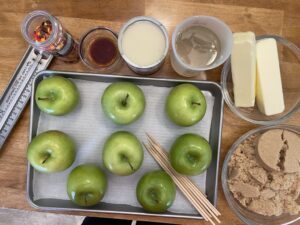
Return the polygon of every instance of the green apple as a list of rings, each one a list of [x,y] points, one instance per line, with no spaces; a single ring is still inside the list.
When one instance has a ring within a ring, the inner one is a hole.
[[[136,85],[132,83],[128,82],[117,82],[108,86],[105,90],[102,96],[101,101],[102,107],[104,112],[111,120],[117,124],[123,125],[132,123],[136,120],[143,114],[145,107],[145,98],[142,90]]]
[[[27,152],[27,157],[31,165],[37,170],[41,172],[47,173],[54,172],[59,172],[64,170],[71,166],[75,159],[76,153],[75,149],[76,147],[74,141],[66,134],[60,131],[51,130],[42,133],[35,137],[31,142],[28,147]]]
[[[132,174],[139,169],[143,161],[144,151],[143,153],[143,148],[136,136],[129,132],[123,131],[119,131],[112,134],[105,142],[102,154],[103,163],[106,168],[112,173],[117,175],[124,176]]]
[[[180,126],[190,126],[195,124],[201,120],[204,116],[206,111],[206,100],[201,90],[194,85],[185,83],[187,84],[181,84],[173,88],[170,92],[167,98],[165,106],[166,112],[170,120],[176,124]]]
[[[176,188],[174,183],[171,177],[164,171],[158,170],[159,171],[154,171],[146,173],[139,181],[137,185],[136,190],[137,199],[143,208],[147,211],[157,213],[161,213],[166,211],[173,203],[176,196]]]
[[[196,134],[189,133],[180,136],[177,138],[171,147],[170,154],[170,161],[173,168],[178,172],[185,175],[196,175],[200,174],[206,170],[209,166],[211,162],[212,156],[212,152],[210,144],[208,143],[206,139]]]
[[[35,99],[36,103],[40,110],[44,112],[52,115],[59,116],[64,115],[70,112],[78,105],[79,101],[79,93],[75,84],[70,80],[66,78],[58,76],[53,76],[44,79],[38,84],[37,89],[35,95]]]
[[[69,197],[71,201],[80,206],[91,206],[95,205],[100,202],[104,195],[106,191],[107,187],[107,179],[105,174],[100,168],[95,165],[91,164],[82,164],[73,169],[71,173],[69,174],[67,182],[67,192]]]

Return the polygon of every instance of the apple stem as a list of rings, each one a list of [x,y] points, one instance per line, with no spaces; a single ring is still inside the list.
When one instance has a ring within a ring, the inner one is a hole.
[[[38,97],[38,100],[50,100],[50,98],[48,97]]]
[[[128,161],[128,163],[132,171],[134,171],[134,169],[131,163]]]
[[[84,194],[85,205],[87,205],[87,195],[89,194]]]
[[[42,162],[43,165],[50,157],[50,154],[47,154],[45,158]]]
[[[196,102],[192,102],[192,104],[201,105],[201,103]]]
[[[155,191],[151,189],[150,191],[150,195],[151,195],[153,201],[157,204],[159,204],[159,199]]]
[[[122,159],[128,163],[132,171],[134,171],[134,168],[130,162],[127,156],[123,155],[122,154]]]
[[[122,105],[125,106],[127,105],[128,97],[129,99],[129,95],[128,92],[124,100],[122,100]]]

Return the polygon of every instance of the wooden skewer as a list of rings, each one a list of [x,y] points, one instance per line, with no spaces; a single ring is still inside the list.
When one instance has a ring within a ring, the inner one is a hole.
[[[178,173],[174,170],[177,175],[181,177],[187,182],[190,183],[192,189],[199,194],[199,197],[204,200],[215,213],[217,215],[221,215],[221,214],[211,203],[206,197],[198,188],[189,178]],[[163,156],[166,157],[168,160],[168,156],[166,152],[160,144],[154,141],[153,137],[151,137],[148,133],[147,135],[150,141],[151,144],[152,142],[152,145],[157,146],[158,151],[157,152],[165,155]]]
[[[193,182],[192,182],[187,178],[181,175],[178,176],[178,177],[182,183],[185,183],[187,187],[188,185],[188,190],[190,190],[192,191],[192,195],[194,195],[194,196],[200,203],[201,205],[205,197],[206,200],[206,198],[202,192],[196,187],[194,186]],[[205,204],[204,204],[204,207],[210,212],[208,213],[215,214],[217,216],[221,214],[213,207],[213,208],[209,207],[209,205]],[[218,218],[216,217],[215,218],[218,222]],[[175,170],[176,173],[175,176],[178,174]]]
[[[145,145],[146,148],[150,153],[162,167],[173,179],[175,183],[180,189],[183,193],[189,200],[194,206],[197,210],[203,217],[205,220],[210,222],[215,225],[215,224],[202,206],[198,204],[197,203],[189,192],[187,192],[183,186],[177,178],[175,177],[174,176],[167,166],[165,166],[164,162],[162,162],[161,158],[157,156],[155,150],[154,150],[149,146],[147,146]]]
[[[183,182],[185,181],[179,178],[184,176],[177,173],[172,167],[169,163],[167,158],[163,156],[161,156],[161,159],[165,160],[164,162],[168,168],[176,178],[178,178],[180,183],[184,184],[186,191],[188,191],[195,199],[198,205],[200,205],[205,208],[204,210],[209,217],[212,215],[217,222],[220,223],[220,221],[214,213],[214,212],[207,207],[201,200],[202,199],[197,198],[191,190],[189,183]],[[155,149],[153,145],[152,148],[154,148],[154,154],[160,154],[160,152]]]
[[[211,214],[204,208],[203,207],[203,203],[200,202],[195,199],[191,193],[191,192],[189,189],[189,187],[184,187],[184,186],[180,181],[171,171],[168,166],[166,166],[160,157],[160,156],[157,155],[157,152],[150,147],[145,146],[148,150],[154,157],[156,160],[163,168],[173,179],[177,186],[181,189],[184,194],[190,201],[201,215],[202,215],[205,220],[211,222],[212,224],[216,224],[211,220]],[[215,219],[219,222],[219,221],[214,214],[212,214]]]
[[[212,210],[217,216],[221,215],[220,213],[211,203],[206,197],[198,188],[189,178],[178,173],[174,170],[177,176],[179,176],[185,182],[189,183],[190,187],[195,193],[196,197],[198,197],[200,198],[206,203],[210,210]],[[168,156],[166,152],[160,144],[155,141],[153,137],[148,134],[147,134],[149,141],[152,145],[156,146],[157,152],[163,154],[163,158],[164,157],[168,159]]]
[[[208,221],[212,224],[216,224],[211,220],[212,216],[220,224],[220,220],[216,217],[222,214],[210,203],[206,197],[188,177],[182,175],[176,172],[173,168],[169,162],[167,153],[160,144],[155,141],[154,138],[147,134],[148,138],[149,144],[148,146],[143,143],[145,147],[149,152],[166,172],[171,176],[175,183],[189,200],[206,221]]]
[[[173,175],[174,176],[178,178],[180,183],[183,183],[187,191],[194,197],[198,204],[203,205],[208,214],[208,215],[212,215],[217,222],[220,223],[220,220],[216,217],[218,216],[216,212],[215,214],[215,211],[219,213],[220,214],[213,206],[213,210],[206,204],[204,204],[203,199],[198,197],[202,197],[202,196],[206,199],[203,195],[201,191],[197,188],[197,193],[195,193],[192,189],[193,185],[191,184],[192,182],[186,177],[179,174],[173,169],[168,160],[168,159],[167,155],[160,155],[161,159],[165,160],[164,162],[169,168]],[[154,154],[162,154],[162,152],[156,149],[152,146],[154,149]],[[198,193],[198,192],[200,192],[200,196]],[[187,179],[182,179],[185,178]]]

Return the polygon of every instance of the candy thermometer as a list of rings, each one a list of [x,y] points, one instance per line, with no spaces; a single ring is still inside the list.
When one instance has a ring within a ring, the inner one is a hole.
[[[53,56],[49,54],[41,53],[33,48],[34,47],[29,47],[23,57],[20,63],[14,73],[6,89],[0,99],[0,149],[1,149],[5,141],[12,130],[19,117],[21,113],[25,107],[31,95],[31,90],[32,82],[36,74],[42,70],[46,69],[52,60]]]

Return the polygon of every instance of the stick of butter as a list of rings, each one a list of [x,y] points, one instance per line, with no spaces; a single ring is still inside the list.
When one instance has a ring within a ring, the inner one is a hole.
[[[267,38],[258,41],[256,45],[257,69],[256,97],[257,105],[259,110],[266,115],[272,115],[280,113],[284,111],[284,100],[282,86],[280,71],[278,54],[276,40],[272,38]]]
[[[255,103],[255,94],[256,72],[256,49],[255,47],[256,43],[255,34],[252,32],[242,32],[238,33],[233,33],[233,47],[231,55],[231,66],[233,83],[234,99],[235,106],[240,107],[253,107]]]

